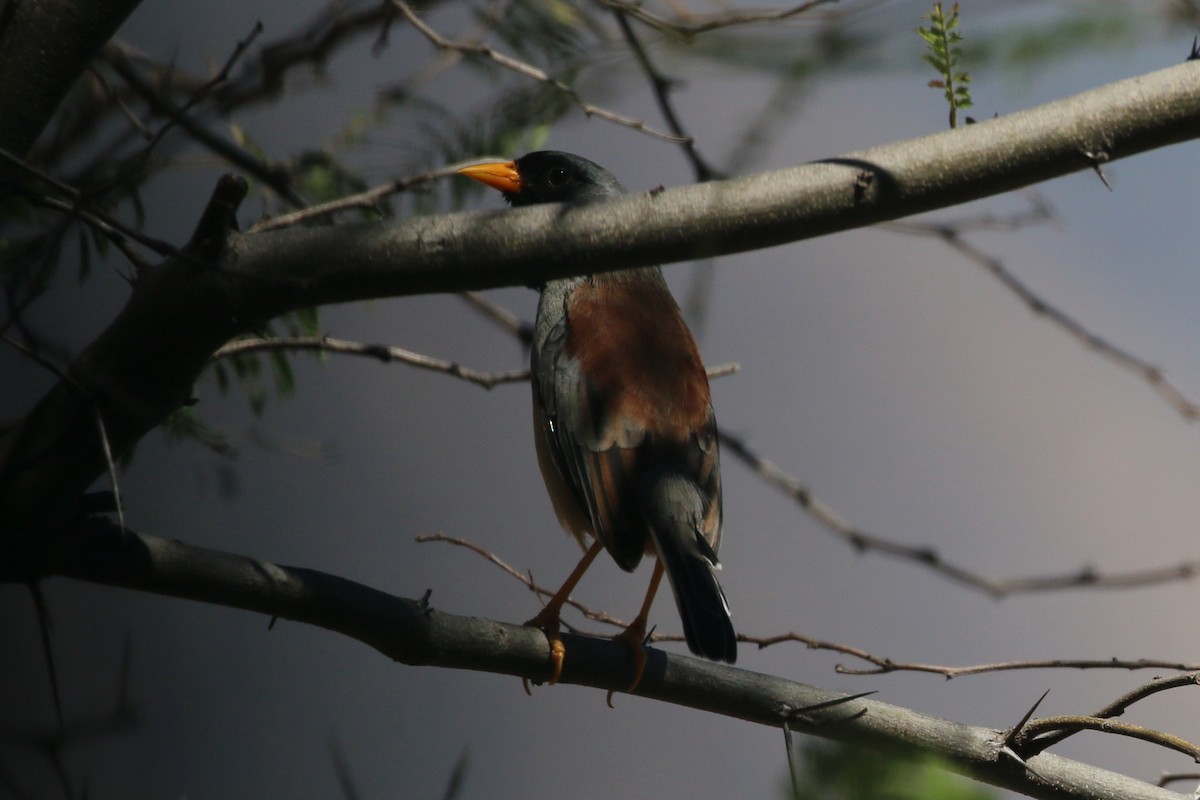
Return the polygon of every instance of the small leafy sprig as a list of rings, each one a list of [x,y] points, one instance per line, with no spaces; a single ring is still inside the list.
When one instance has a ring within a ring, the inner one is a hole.
[[[959,4],[954,2],[948,13],[944,12],[941,2],[937,2],[925,17],[930,20],[930,27],[918,27],[917,32],[928,45],[929,52],[923,57],[942,77],[928,81],[929,87],[943,90],[950,108],[949,122],[951,129],[958,126],[958,111],[973,105],[969,92],[970,75],[957,66],[963,52],[958,45],[963,38],[957,30],[959,19]],[[974,121],[967,117],[968,124]]]

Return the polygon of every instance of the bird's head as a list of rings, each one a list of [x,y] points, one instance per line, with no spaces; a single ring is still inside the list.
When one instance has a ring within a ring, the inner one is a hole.
[[[544,203],[567,202],[589,202],[625,194],[626,190],[611,173],[588,159],[572,154],[556,151],[536,151],[509,162],[493,162],[462,168],[460,173],[500,191],[513,207]]]

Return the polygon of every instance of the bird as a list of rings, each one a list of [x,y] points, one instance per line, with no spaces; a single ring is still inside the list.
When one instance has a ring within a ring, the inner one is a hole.
[[[716,576],[722,524],[722,500],[717,430],[706,371],[693,337],[659,267],[651,266],[546,281],[540,288],[531,352],[534,436],[538,463],[557,517],[585,550],[584,557],[538,615],[526,623],[544,630],[551,647],[551,685],[560,679],[565,650],[558,630],[562,605],[603,548],[622,570],[632,572],[646,554],[656,558],[647,593],[635,620],[618,636],[633,652],[635,677],[627,692],[636,689],[646,665],[644,647],[648,614],[664,573],[671,585],[690,652],[713,661],[735,663],[738,644],[725,594]],[[458,172],[500,191],[514,208],[546,203],[589,204],[629,194],[613,174],[584,157],[557,151],[536,151],[510,161],[491,162],[465,167]]]

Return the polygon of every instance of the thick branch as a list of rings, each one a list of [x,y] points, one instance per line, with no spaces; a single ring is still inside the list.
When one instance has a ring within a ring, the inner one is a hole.
[[[635,195],[585,207],[539,206],[486,214],[458,214],[382,223],[276,232],[235,239],[226,267],[239,277],[263,283],[263,312],[273,315],[297,306],[384,296],[536,284],[551,278],[754,250],[889,220],[985,197],[1089,168],[1100,160],[1111,160],[1200,136],[1200,64],[1190,62],[995,120],[773,172]]]
[[[529,627],[439,612],[423,601],[405,600],[320,571],[284,566],[116,529],[107,522],[89,521],[86,530],[60,543],[53,560],[53,570],[60,575],[243,609],[323,627],[360,641],[404,664],[479,670],[543,681],[549,676],[548,645],[542,632]],[[1030,772],[1002,753],[1005,732],[941,720],[881,702],[859,699],[766,675],[651,649],[638,695],[775,727],[787,720],[794,731],[886,750],[918,750],[938,755],[964,774],[1038,798],[1058,800],[1166,800],[1179,794],[1048,753],[1029,758]],[[631,680],[631,666],[627,648],[611,640],[563,634],[567,653],[561,682],[619,691]]]
[[[0,148],[19,155],[25,154],[48,122],[64,96],[75,83],[95,54],[139,4],[139,0],[22,0],[0,5],[0,102]],[[12,174],[11,167],[0,165],[0,188]]]
[[[1200,135],[1200,64],[1188,63],[999,119],[771,173],[635,195],[585,207],[538,206],[503,212],[446,215],[393,222],[232,235],[210,270],[181,259],[166,262],[137,286],[128,306],[71,367],[70,376],[86,393],[62,383],[0,443],[0,521],[14,528],[52,527],[65,519],[54,511],[68,506],[104,470],[94,433],[94,407],[100,406],[117,457],[180,404],[211,354],[233,336],[287,311],[314,305],[382,297],[538,283],[550,278],[751,250],[888,220],[1013,189]]]

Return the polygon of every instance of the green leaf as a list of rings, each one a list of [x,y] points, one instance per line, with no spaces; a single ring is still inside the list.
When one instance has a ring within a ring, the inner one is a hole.
[[[798,785],[786,795],[798,800],[949,800],[995,800],[995,793],[950,772],[945,764],[936,759],[917,756],[890,755],[844,745],[818,743],[800,750]]]
[[[959,109],[971,106],[972,102],[966,85],[970,80],[967,73],[956,68],[962,55],[962,48],[956,46],[963,38],[956,30],[959,23],[959,7],[956,2],[946,15],[939,1],[925,17],[930,20],[930,27],[918,27],[917,34],[926,42],[929,52],[923,55],[923,59],[939,72],[941,78],[928,82],[931,88],[941,89],[949,106],[949,122],[951,128],[957,127],[957,113]]]
[[[270,350],[267,355],[273,372],[276,392],[277,397],[284,397],[293,395],[295,391],[295,378],[287,353],[281,350]]]
[[[295,313],[299,326],[300,335],[309,336],[316,336],[319,332],[319,308],[315,307],[298,309]]]
[[[195,406],[185,406],[178,409],[166,418],[161,426],[170,441],[192,440],[204,445],[219,455],[226,457],[233,457],[237,455],[237,451],[228,437],[215,431],[200,419]]]

